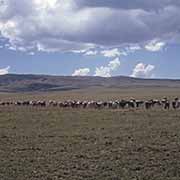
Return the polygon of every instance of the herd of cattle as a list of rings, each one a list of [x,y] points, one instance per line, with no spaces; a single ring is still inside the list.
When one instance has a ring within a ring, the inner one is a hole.
[[[152,99],[147,101],[137,100],[133,98],[129,99],[131,100],[126,100],[106,101],[82,101],[68,100],[63,102],[50,100],[51,101],[18,101],[14,102],[6,101],[7,102],[3,101],[0,102],[0,106],[13,106],[11,105],[18,106],[24,106],[43,107],[51,107],[70,108],[88,108],[101,109],[105,108],[110,109],[116,109],[135,108],[141,108],[150,109],[160,107],[165,109],[169,109],[171,108],[176,109],[180,108],[180,100],[179,98],[175,98],[175,99],[171,101],[166,98],[161,99],[163,100]]]

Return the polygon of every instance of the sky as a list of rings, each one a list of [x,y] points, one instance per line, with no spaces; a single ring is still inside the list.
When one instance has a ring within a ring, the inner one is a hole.
[[[103,0],[27,0],[0,0],[0,75],[11,73],[24,74],[40,74],[78,76],[97,76],[108,77],[121,75],[142,78],[167,78],[180,79],[180,18],[180,0],[174,0]]]

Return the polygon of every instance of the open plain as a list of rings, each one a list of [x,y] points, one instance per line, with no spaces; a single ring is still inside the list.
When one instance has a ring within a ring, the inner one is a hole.
[[[142,109],[103,109],[99,110],[91,109],[65,109],[57,107],[28,107],[4,106],[0,108],[0,179],[5,180],[82,180],[132,180],[180,180],[180,110],[165,110],[160,108],[148,110]],[[126,99],[132,97],[139,99],[161,98],[166,97],[170,99],[175,97],[180,96],[180,92],[178,88],[145,88],[117,89],[109,88],[103,89],[88,89],[56,92],[13,93],[1,93],[0,98],[3,100],[57,100],[78,99],[83,100],[105,100]]]

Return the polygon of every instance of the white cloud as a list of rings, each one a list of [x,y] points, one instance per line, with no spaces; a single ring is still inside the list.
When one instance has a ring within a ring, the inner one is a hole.
[[[138,51],[142,50],[142,47],[141,46],[137,44],[135,44],[131,45],[133,44],[129,45],[124,48],[124,52],[128,55],[131,53],[136,53],[134,52]]]
[[[95,71],[94,77],[95,76],[106,77],[110,77],[112,76],[112,72],[116,71],[120,66],[121,63],[120,62],[119,58],[117,58],[113,60],[109,62],[110,63],[106,66],[97,67]]]
[[[138,45],[133,45],[135,46],[130,46],[129,49],[133,51],[140,50],[141,50],[141,47]]]
[[[90,51],[92,50],[85,52],[84,55],[87,56],[93,56],[98,54],[98,51]]]
[[[155,75],[153,75],[153,71],[155,68],[155,66],[150,64],[147,65],[142,63],[138,63],[140,64],[137,64],[133,70],[133,72],[131,76],[133,77],[144,78],[151,78]]]
[[[134,44],[136,45],[131,45],[125,48],[127,53],[135,53],[133,52],[138,51],[142,49],[138,44]]]
[[[96,68],[94,76],[107,77],[111,77],[111,71],[109,67],[108,67],[100,66],[102,67],[97,68],[99,67]]]
[[[143,44],[157,38],[161,41],[156,43],[156,47],[152,45],[145,47],[149,50],[156,51],[162,47],[164,40],[169,40],[180,35],[179,27],[180,25],[180,5],[179,0],[153,0],[149,1],[141,0],[135,1],[129,0],[125,1],[119,0],[105,1],[93,0],[89,1],[85,0],[1,0],[0,7],[0,32],[1,36],[8,40],[11,46],[19,47],[17,46],[24,47],[27,51],[38,50],[38,44],[42,45],[39,50],[48,52],[63,51],[80,51],[84,49],[90,49],[93,47],[103,47],[103,49],[111,49],[115,47],[122,47],[123,45],[136,44]],[[112,53],[104,52],[105,57],[115,57],[126,54],[123,54],[116,49],[111,52]],[[16,48],[17,51],[22,49]]]
[[[7,67],[2,69],[0,69],[0,75],[4,75],[9,73],[10,66]]]
[[[125,56],[128,54],[126,52],[122,51],[121,52],[118,48],[114,48],[116,49],[106,50],[101,51],[101,54],[105,57],[110,57],[108,58],[115,57],[123,55]]]
[[[156,52],[162,50],[163,48],[166,44],[165,42],[159,42],[156,40],[154,40],[150,42],[146,45],[145,44],[145,49],[149,51]]]
[[[86,52],[88,50],[84,49],[82,50],[72,50],[73,53],[82,54]]]
[[[9,50],[16,51],[17,49],[13,46],[9,46],[8,48]]]
[[[86,76],[90,73],[90,69],[88,68],[83,68],[75,70],[73,74],[71,75],[74,76]]]
[[[115,70],[119,67],[120,67],[120,62],[119,58],[117,58],[115,59],[111,61],[110,61],[108,65],[110,69],[114,71]]]

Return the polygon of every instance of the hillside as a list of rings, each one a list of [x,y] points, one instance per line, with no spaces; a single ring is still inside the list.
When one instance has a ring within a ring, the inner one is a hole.
[[[37,75],[25,75],[10,74],[6,75],[0,76],[0,92],[22,92],[43,91],[61,91],[65,90],[82,89],[93,87],[112,88],[121,88],[142,87],[175,87],[180,88],[180,80],[160,79],[142,79],[120,76],[107,78],[99,77],[79,77],[63,76],[59,76]]]

